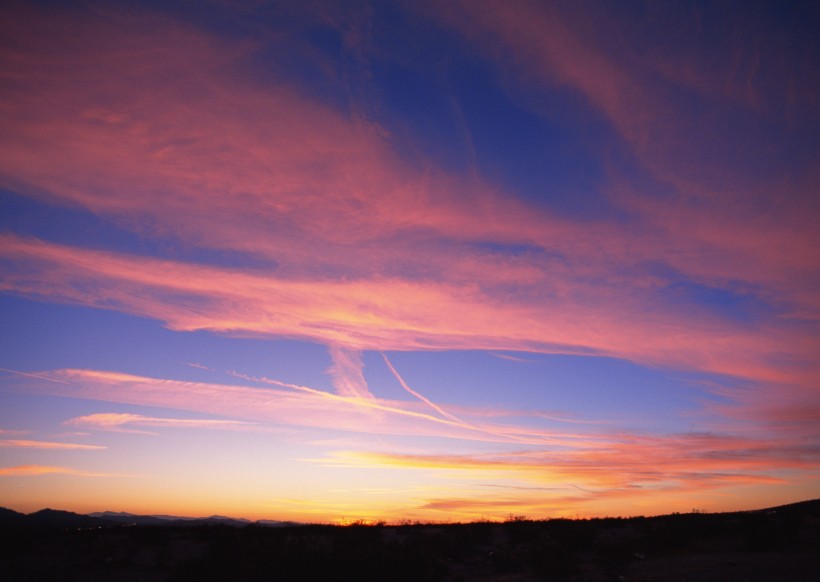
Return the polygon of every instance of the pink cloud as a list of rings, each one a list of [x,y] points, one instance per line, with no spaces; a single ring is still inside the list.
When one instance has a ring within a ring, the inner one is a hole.
[[[795,373],[766,362],[780,355],[803,358],[812,342],[807,337],[805,345],[791,341],[787,332],[773,329],[769,335],[713,318],[664,312],[629,295],[626,288],[613,290],[585,284],[579,285],[576,295],[556,302],[496,297],[472,285],[378,277],[348,281],[304,279],[68,247],[2,234],[0,255],[10,264],[0,280],[0,290],[119,310],[164,321],[171,329],[191,331],[203,329],[227,334],[296,337],[359,349],[478,349],[609,355],[641,362],[738,375],[759,380],[795,381]],[[619,304],[619,310],[611,309],[612,300]]]
[[[6,429],[0,428],[0,435],[21,435],[28,434],[32,431]]]
[[[406,390],[434,410],[374,400],[363,378],[360,350],[474,349],[612,356],[650,365],[730,375],[789,390],[782,410],[754,407],[786,422],[801,421],[799,409],[816,394],[818,340],[814,324],[820,311],[817,289],[816,169],[760,184],[682,145],[679,134],[703,144],[714,134],[667,99],[660,84],[643,82],[654,73],[719,99],[710,70],[696,79],[680,66],[637,57],[626,49],[608,53],[590,32],[601,15],[594,11],[583,19],[560,6],[534,3],[449,3],[431,11],[485,49],[504,68],[514,68],[527,83],[559,84],[577,91],[609,121],[653,178],[676,189],[675,210],[616,174],[610,176],[612,202],[634,218],[627,224],[571,220],[528,206],[496,184],[445,172],[429,159],[405,160],[377,120],[349,114],[274,72],[262,83],[252,75],[253,42],[234,44],[168,18],[146,14],[135,20],[110,11],[89,13],[87,18],[20,7],[6,18],[9,42],[0,57],[3,102],[0,165],[2,186],[57,204],[75,204],[160,243],[160,253],[174,258],[192,248],[234,252],[266,267],[234,269],[63,245],[9,235],[0,235],[0,291],[110,309],[159,320],[175,330],[307,339],[331,346],[335,395],[279,384],[274,401],[318,426],[354,427],[377,412],[405,424],[394,430],[487,439],[494,427],[471,428],[403,383]],[[85,374],[91,395],[112,384],[117,398],[185,406],[194,393],[206,400],[199,412],[220,413],[220,405],[263,420],[287,418],[249,389],[231,387],[241,402],[232,408],[210,385]],[[677,278],[763,301],[781,315],[744,323],[679,303],[668,287]],[[794,204],[760,204],[782,188]],[[541,439],[521,429],[504,427],[504,438]],[[505,254],[508,244],[532,247],[532,253]],[[70,382],[70,373],[39,377],[54,383]],[[752,101],[731,84],[728,98]],[[658,275],[651,265],[660,265],[676,274]],[[64,393],[83,393],[73,384]]]
[[[265,430],[253,423],[270,423],[351,431],[359,433],[393,435],[421,435],[485,442],[588,447],[599,443],[608,437],[529,427],[487,421],[487,417],[504,418],[504,410],[494,415],[480,409],[474,418],[470,416],[472,409],[461,407],[459,411],[464,420],[456,421],[428,413],[419,403],[345,396],[266,378],[258,378],[236,373],[236,377],[264,385],[264,389],[242,386],[178,381],[91,370],[59,370],[46,374],[64,381],[64,383],[26,381],[16,386],[29,392],[144,406],[156,406],[205,414],[215,414],[237,420],[213,421],[203,420],[166,419],[119,413],[102,413],[69,420],[72,425],[133,431],[129,426],[228,428],[239,430]]]
[[[332,345],[329,349],[333,364],[328,370],[333,379],[333,384],[339,395],[347,397],[373,399],[363,374],[363,364],[360,350],[354,350]]]
[[[148,378],[119,373],[84,370],[60,370],[36,375],[63,380],[59,383],[27,377],[15,379],[28,394],[44,394],[190,411],[202,414],[218,414],[227,420],[157,417],[120,413],[97,413],[69,420],[68,425],[119,431],[131,427],[156,427],[246,430],[263,429],[270,423],[340,430],[363,434],[432,436],[450,439],[452,451],[459,441],[493,443],[494,453],[457,453],[379,452],[366,442],[356,441],[359,450],[332,450],[323,458],[302,460],[334,467],[421,470],[481,486],[501,481],[517,486],[557,488],[554,493],[545,496],[474,494],[472,500],[419,492],[417,511],[449,509],[472,520],[480,517],[469,512],[496,507],[495,517],[502,517],[514,507],[529,515],[554,514],[559,505],[591,511],[592,505],[613,499],[636,504],[649,490],[686,503],[695,496],[743,487],[787,485],[820,466],[820,451],[801,434],[766,434],[759,438],[739,432],[670,434],[653,436],[614,431],[604,425],[592,432],[557,432],[530,426],[486,422],[487,415],[470,415],[471,409],[459,406],[456,420],[428,413],[429,404],[345,396],[264,378],[241,377],[264,384],[265,389]],[[5,469],[7,475],[30,475],[61,471],[51,468],[25,467]],[[503,409],[494,415],[496,420],[506,418]],[[325,444],[345,446],[345,440]]]
[[[752,434],[763,432],[784,437],[801,437],[805,439],[820,439],[820,408],[813,388],[818,385],[815,379],[814,383],[796,387],[787,385],[762,387],[758,386],[744,387],[732,390],[723,388],[719,393],[725,400],[705,404],[704,409],[715,416],[714,426],[732,430],[745,430]]]
[[[102,450],[108,448],[104,446],[69,443],[27,440],[0,440],[0,448],[22,448],[45,449],[74,450]]]
[[[188,366],[199,369],[209,371],[214,371],[213,369],[209,367],[199,363],[194,362],[190,362],[189,361]]]
[[[514,356],[507,354],[491,353],[494,357],[520,363],[533,363],[535,360],[520,357],[518,356]]]
[[[627,248],[634,261],[660,260],[701,284],[722,287],[744,281],[750,293],[758,285],[796,313],[818,313],[817,293],[805,294],[807,279],[817,288],[818,255],[809,251],[820,244],[816,223],[819,210],[812,195],[818,179],[816,154],[811,161],[782,160],[780,173],[758,171],[795,146],[790,141],[800,124],[814,124],[820,84],[800,72],[811,66],[804,60],[811,51],[786,52],[787,43],[806,41],[759,17],[735,18],[714,5],[709,9],[731,23],[733,34],[722,34],[719,40],[729,46],[722,54],[706,43],[659,43],[653,19],[642,20],[611,6],[585,3],[553,4],[533,3],[459,2],[423,5],[428,13],[464,35],[501,70],[514,72],[525,86],[548,88],[562,84],[582,94],[592,108],[603,114],[658,185],[635,185],[611,168],[609,193],[614,204],[640,217],[640,233],[614,232],[616,258]],[[699,38],[701,13],[697,9],[685,15],[675,14],[674,21],[682,38]],[[739,104],[748,121],[734,131],[726,118]],[[791,83],[801,85],[799,95],[783,91]],[[651,43],[657,50],[643,51],[640,39]],[[672,197],[656,192],[660,187],[674,190]],[[759,42],[771,42],[765,51],[760,50]],[[738,78],[739,70],[754,78]]]
[[[42,380],[52,381],[57,382],[61,381],[45,376],[38,376],[40,375],[4,368],[0,368],[0,371],[28,377],[35,378]]]
[[[186,428],[253,431],[263,429],[257,423],[232,420],[210,419],[185,419],[149,417],[137,414],[123,413],[98,413],[70,419],[63,424],[112,431],[143,433],[145,431],[131,430],[123,427],[131,426],[168,428]]]
[[[480,240],[490,236],[519,241],[522,231],[536,237],[544,226],[525,209],[498,198],[480,184],[467,184],[426,168],[420,170],[394,156],[382,133],[328,107],[279,79],[262,88],[256,80],[239,78],[235,72],[252,53],[253,45],[232,45],[159,16],[144,22],[92,16],[69,27],[63,19],[36,18],[19,16],[11,33],[22,48],[14,59],[5,60],[6,74],[19,80],[5,95],[16,110],[8,114],[9,129],[0,145],[9,179],[56,199],[74,202],[136,229],[147,220],[154,235],[175,236],[199,246],[251,252],[276,260],[284,270],[305,271],[305,258],[340,267],[357,260],[346,248],[354,242],[368,246],[367,260],[394,260],[395,247],[383,254],[373,242],[402,233],[434,231]],[[43,156],[53,160],[48,167],[42,165]],[[21,139],[31,147],[20,148]]]
[[[0,476],[20,477],[48,475],[55,474],[88,477],[100,477],[111,476],[107,474],[90,472],[71,468],[55,466],[33,465],[21,465],[12,467],[0,467]]]

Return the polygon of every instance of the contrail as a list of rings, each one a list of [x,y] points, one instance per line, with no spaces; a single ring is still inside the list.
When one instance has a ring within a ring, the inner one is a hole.
[[[402,415],[424,419],[451,426],[474,428],[460,421],[456,421],[446,420],[424,413],[407,410],[384,405],[375,400],[335,394],[304,386],[289,383],[264,377],[255,377],[236,372],[228,372],[232,376],[255,382],[278,386],[292,389],[322,397],[327,399],[372,409],[390,412]]]
[[[448,420],[441,420],[441,422],[446,422],[451,421],[461,427],[510,440],[521,442],[531,442],[529,438],[523,438],[507,432],[495,430],[485,426],[477,425],[471,423],[463,420],[447,412],[430,400],[414,390],[407,384],[389,360],[384,352],[380,352],[388,367],[405,390],[409,393],[428,405]]]
[[[440,414],[447,418],[442,418],[426,413],[413,411],[382,404],[376,399],[360,398],[340,395],[309,387],[285,382],[264,377],[255,377],[234,371],[228,372],[229,375],[254,382],[288,388],[330,400],[349,404],[361,407],[393,413],[405,416],[418,418],[445,425],[477,432],[500,438],[504,442],[512,441],[533,444],[544,444],[545,437],[550,442],[553,437],[536,436],[522,437],[502,431],[493,430],[482,426],[478,426],[462,420],[455,416],[443,410],[433,402],[411,389],[389,362],[384,354],[382,354],[388,366],[402,385],[408,392],[427,404]]]
[[[380,353],[388,367],[404,389],[409,393],[428,405],[435,410],[441,415],[462,425],[473,427],[457,417],[447,412],[427,398],[414,390],[407,384],[391,363],[384,352]]]
[[[57,383],[65,384],[69,384],[69,382],[36,374],[23,372],[5,368],[0,367],[0,371],[26,376],[49,381]]]

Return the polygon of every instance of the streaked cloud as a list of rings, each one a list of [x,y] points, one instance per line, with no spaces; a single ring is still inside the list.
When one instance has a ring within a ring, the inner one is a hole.
[[[9,266],[0,282],[0,289],[122,311],[163,320],[172,329],[183,331],[207,330],[228,334],[297,337],[360,349],[494,349],[608,355],[645,363],[695,369],[762,380],[803,383],[801,376],[774,363],[782,358],[805,360],[816,340],[777,330],[765,335],[743,326],[713,319],[654,312],[651,305],[638,305],[635,299],[618,297],[622,309],[612,312],[607,303],[582,305],[569,297],[563,302],[502,301],[471,286],[381,278],[352,281],[334,281],[282,278],[273,275],[69,247],[1,234],[2,256]],[[658,334],[659,325],[666,325],[665,333]]]
[[[152,379],[105,372],[68,370],[46,373],[63,380],[70,388],[50,382],[26,387],[43,393],[145,406],[159,406],[208,414],[217,412],[243,421],[144,417],[136,414],[102,413],[72,419],[66,424],[105,429],[132,427],[222,428],[245,430],[259,423],[282,423],[383,435],[429,435],[466,442],[477,441],[517,446],[498,453],[479,454],[429,454],[383,453],[370,450],[337,450],[325,458],[308,460],[321,466],[366,469],[434,470],[455,476],[466,475],[474,482],[496,482],[500,477],[539,486],[588,491],[591,495],[571,494],[578,500],[616,495],[628,499],[654,491],[685,493],[732,487],[784,483],[790,475],[813,472],[820,461],[820,449],[801,437],[758,438],[728,433],[689,433],[651,436],[613,431],[604,425],[593,433],[559,433],[539,428],[487,423],[477,419],[455,421],[419,412],[419,404],[344,396],[278,383],[281,389],[265,389]]]
[[[0,467],[0,477],[6,476],[9,477],[25,477],[47,475],[65,475],[85,477],[104,477],[113,476],[103,473],[99,473],[86,471],[67,467],[37,465],[21,465],[10,467]]]
[[[631,435],[622,435],[606,447],[540,451],[509,451],[499,455],[403,455],[348,451],[341,451],[326,459],[315,462],[364,467],[388,467],[412,469],[433,469],[457,473],[473,472],[480,476],[506,474],[542,484],[561,484],[592,488],[666,487],[670,488],[685,487],[702,482],[711,486],[722,481],[755,483],[772,481],[769,471],[812,470],[816,465],[820,452],[817,448],[793,443],[750,442],[730,436],[711,439],[704,443],[701,435],[680,435],[641,440]],[[669,453],[686,454],[679,460],[669,461]],[[716,446],[715,441],[724,443]]]
[[[141,427],[217,429],[224,430],[252,430],[261,428],[257,423],[232,420],[216,419],[189,419],[149,417],[137,414],[123,413],[96,413],[66,420],[65,425],[104,430],[128,432],[145,432],[126,428],[133,426]]]
[[[100,450],[105,449],[108,447],[97,445],[89,445],[73,443],[27,440],[22,440],[4,439],[0,441],[0,448],[14,448],[47,449],[70,450]]]
[[[209,371],[213,371],[213,369],[209,367],[199,363],[193,362],[189,362],[188,365],[190,367],[204,370]]]
[[[328,371],[332,376],[334,385],[339,395],[352,398],[359,398],[374,399],[370,392],[363,374],[363,364],[360,350],[353,350],[334,345],[329,349],[333,364]]]
[[[777,226],[701,210],[703,196],[682,192],[674,216],[686,229],[664,223],[667,205],[651,210],[654,198],[624,201],[624,208],[646,218],[622,223],[567,218],[524,204],[496,185],[446,173],[427,160],[422,168],[399,157],[374,122],[364,124],[309,96],[287,79],[274,78],[264,87],[234,72],[254,51],[160,16],[135,23],[93,12],[70,28],[60,19],[18,18],[10,33],[23,47],[18,58],[5,60],[6,74],[19,80],[6,93],[16,108],[0,145],[6,178],[46,193],[51,200],[76,203],[144,235],[148,223],[184,244],[236,253],[271,268],[241,270],[66,246],[5,235],[4,291],[116,309],[161,320],[174,329],[296,337],[356,349],[473,349],[605,354],[634,361],[787,382],[804,382],[772,362],[795,358],[808,362],[818,347],[815,335],[789,321],[790,314],[817,311],[816,295],[803,292],[806,269],[818,270],[811,230],[786,221]],[[674,115],[645,104],[661,100],[634,77],[648,74],[635,63],[625,66],[583,39],[583,25],[553,6],[487,4],[482,10],[464,10],[456,4],[445,9],[471,39],[492,35],[509,46],[493,57],[500,60],[543,54],[527,75],[577,87],[608,115],[637,149],[654,152],[643,135]],[[681,298],[679,281],[765,303],[783,316],[769,318],[762,309],[749,321],[737,322]],[[753,233],[776,227],[784,247],[774,249]],[[613,201],[618,205],[628,189],[614,186]],[[519,245],[532,251],[510,254],[504,248]],[[89,95],[107,95],[103,104],[89,102]],[[150,54],[128,48],[151,45]],[[729,199],[726,212],[735,213],[736,204]],[[753,214],[772,215],[764,205]],[[211,98],[191,99],[197,91]]]
[[[462,420],[456,421],[426,412],[427,407],[412,402],[344,396],[274,380],[236,374],[240,378],[261,384],[259,388],[243,386],[180,381],[144,377],[120,373],[88,370],[58,370],[47,375],[62,380],[66,388],[47,381],[37,384],[27,383],[23,389],[37,393],[144,406],[156,406],[205,414],[219,414],[239,421],[222,421],[149,418],[140,415],[121,413],[100,413],[67,421],[72,425],[124,430],[123,426],[161,426],[254,429],[254,423],[261,422],[389,435],[423,435],[477,441],[561,445],[595,441],[594,437],[531,427],[526,428],[483,421],[469,422]],[[460,411],[464,416],[469,410],[463,406]]]
[[[15,430],[0,428],[0,435],[20,435],[29,434],[30,432],[31,431],[21,430]]]
[[[36,378],[40,380],[44,380],[56,382],[60,382],[61,381],[47,376],[42,376],[35,374],[4,368],[0,368],[0,372],[4,372],[34,378]]]

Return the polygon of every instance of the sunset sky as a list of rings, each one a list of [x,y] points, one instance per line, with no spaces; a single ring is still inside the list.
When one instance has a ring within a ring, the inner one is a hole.
[[[444,521],[620,515],[749,509],[820,497],[820,11],[816,2],[492,1],[294,1],[92,2],[3,2],[0,25],[0,506],[26,512],[51,507],[81,512],[106,510],[341,523],[361,519]]]

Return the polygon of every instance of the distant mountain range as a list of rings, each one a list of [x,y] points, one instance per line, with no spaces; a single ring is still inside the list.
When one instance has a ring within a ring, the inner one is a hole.
[[[104,511],[87,514],[78,514],[73,512],[48,508],[29,514],[20,513],[0,506],[0,528],[11,528],[18,527],[29,528],[74,529],[135,526],[191,527],[196,526],[225,526],[243,528],[248,526],[281,527],[304,525],[297,522],[268,520],[253,521],[216,515],[194,518],[169,515],[139,515],[123,512]],[[777,514],[781,516],[798,515],[820,518],[820,499],[769,508],[744,512],[730,512],[736,514],[760,513]]]
[[[238,519],[217,515],[196,518],[166,515],[139,515],[123,512],[104,511],[87,514],[80,514],[68,511],[47,508],[30,514],[26,514],[0,507],[0,527],[70,528],[94,528],[120,526],[178,526],[221,525],[233,527],[245,527],[251,525],[270,527],[281,527],[301,525],[295,522],[266,520],[251,521],[246,519]]]

